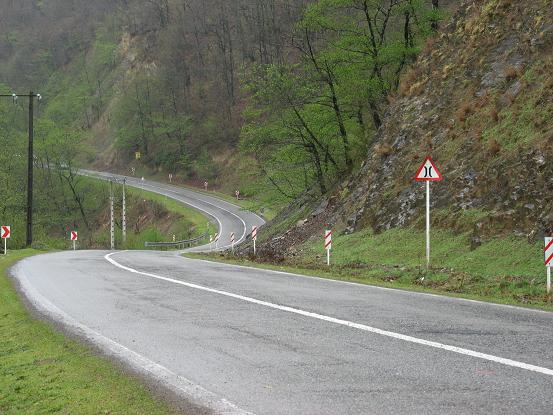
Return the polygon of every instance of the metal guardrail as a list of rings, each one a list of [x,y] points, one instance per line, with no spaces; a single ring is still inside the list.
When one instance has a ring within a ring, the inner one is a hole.
[[[163,248],[170,249],[168,248],[184,249],[188,244],[188,247],[192,247],[193,244],[209,237],[208,232],[204,233],[204,234],[192,239],[180,241],[172,242],[145,242],[145,248]]]

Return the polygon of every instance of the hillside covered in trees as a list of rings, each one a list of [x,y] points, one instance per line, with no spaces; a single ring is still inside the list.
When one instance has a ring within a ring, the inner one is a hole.
[[[342,177],[358,168],[386,110],[388,94],[398,88],[400,73],[412,63],[427,37],[431,36],[451,2],[432,0],[316,0],[222,0],[76,1],[55,0],[46,2],[2,0],[0,39],[0,75],[6,90],[35,88],[45,96],[42,115],[59,127],[82,132],[93,151],[81,161],[87,164],[128,172],[131,166],[144,167],[153,172],[172,172],[184,179],[215,179],[222,185],[241,186],[244,194],[267,194],[285,203],[312,187],[325,194]]]

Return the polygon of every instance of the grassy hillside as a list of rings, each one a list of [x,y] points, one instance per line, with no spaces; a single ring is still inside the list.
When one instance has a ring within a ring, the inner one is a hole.
[[[320,271],[332,276],[374,283],[478,296],[525,304],[549,304],[552,298],[545,295],[545,272],[541,250],[544,235],[553,233],[553,197],[550,191],[553,174],[553,127],[550,121],[553,115],[553,94],[551,72],[553,61],[553,1],[470,0],[463,2],[447,26],[428,39],[418,58],[401,78],[397,92],[389,95],[386,114],[361,169],[338,185],[327,196],[320,198],[313,192],[305,194],[280,213],[261,233],[260,261]],[[432,183],[433,268],[427,273],[424,266],[424,242],[425,198],[424,185],[412,179],[426,155],[432,155],[445,177],[445,181]],[[321,247],[324,229],[335,230],[334,268],[324,272],[324,252]],[[252,247],[244,247],[243,254],[250,252]]]

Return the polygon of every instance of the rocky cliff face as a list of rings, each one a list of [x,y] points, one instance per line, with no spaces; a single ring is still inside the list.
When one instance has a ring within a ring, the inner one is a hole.
[[[424,217],[424,185],[411,179],[426,155],[432,155],[445,177],[445,181],[432,184],[433,206],[436,224],[463,231],[472,230],[475,245],[484,237],[509,234],[525,235],[533,239],[553,230],[553,86],[553,0],[475,0],[466,2],[439,36],[431,40],[413,68],[404,78],[397,96],[391,98],[392,102],[381,130],[359,174],[343,187],[348,194],[333,206],[329,221],[350,232],[368,226],[380,232],[393,227],[409,225]]]

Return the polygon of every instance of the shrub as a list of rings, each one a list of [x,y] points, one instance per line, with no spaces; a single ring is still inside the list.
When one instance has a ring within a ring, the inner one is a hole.
[[[474,111],[470,103],[466,102],[461,106],[457,112],[457,119],[461,122],[465,122],[470,114]]]
[[[499,152],[501,148],[500,143],[494,138],[493,138],[489,140],[488,145],[489,153],[493,156],[499,153]]]

